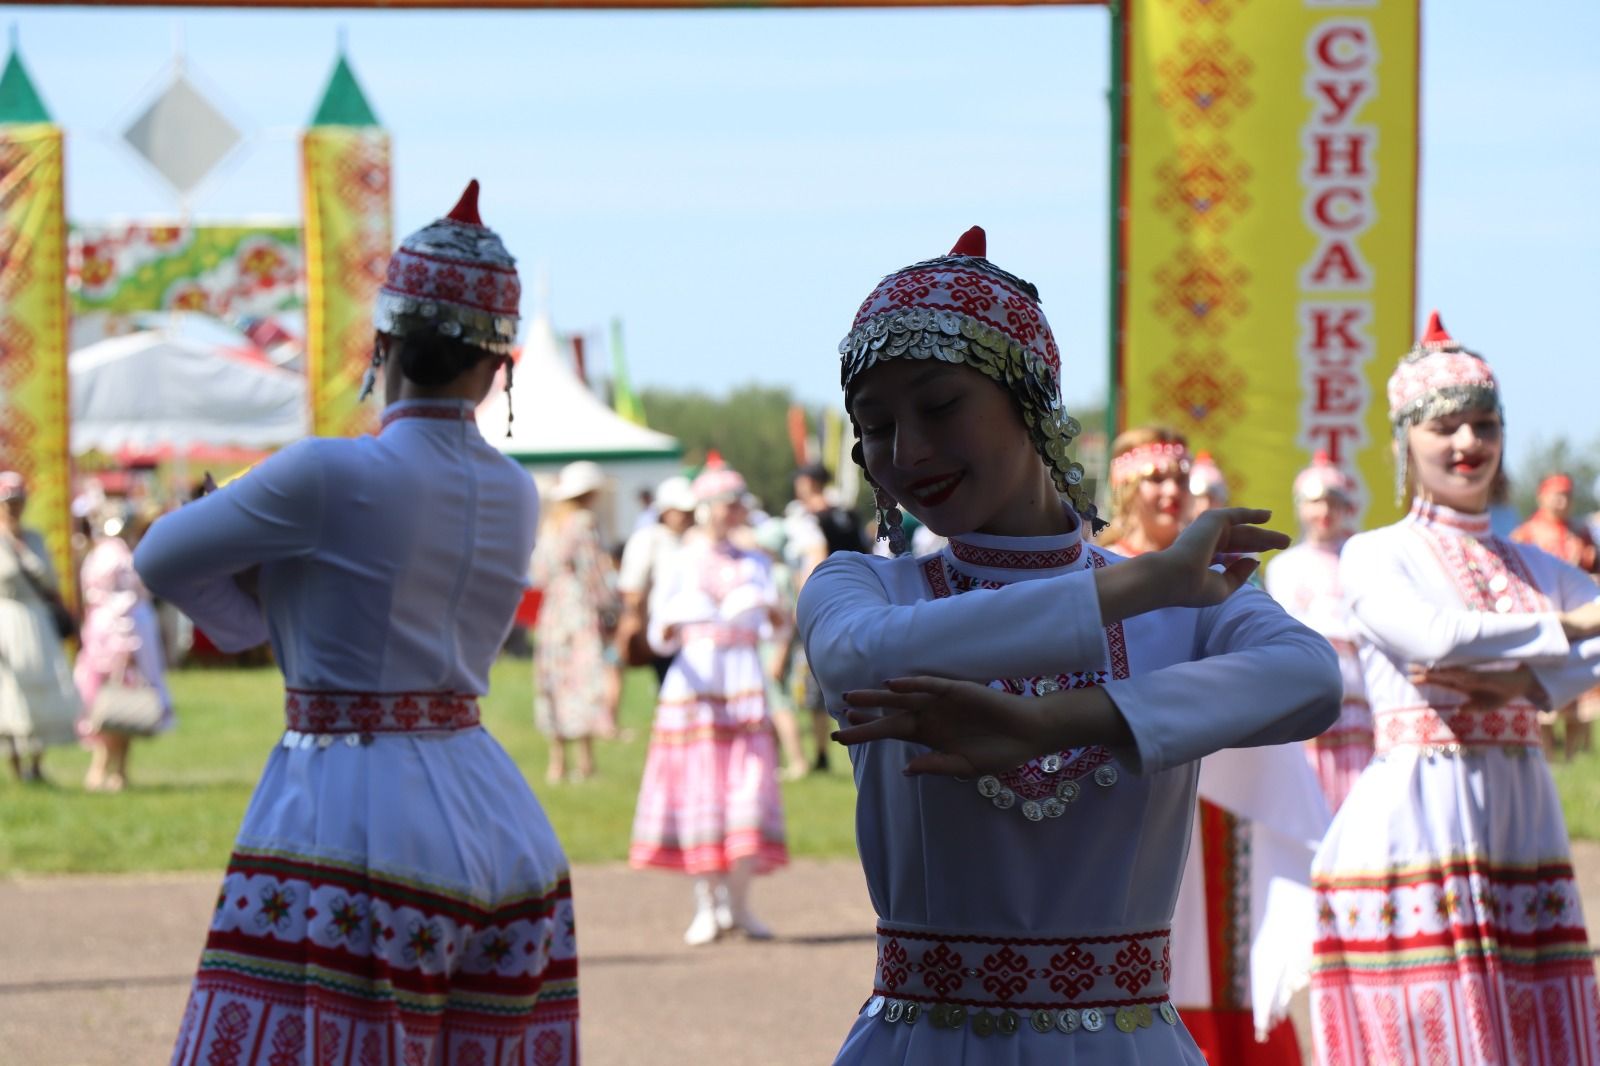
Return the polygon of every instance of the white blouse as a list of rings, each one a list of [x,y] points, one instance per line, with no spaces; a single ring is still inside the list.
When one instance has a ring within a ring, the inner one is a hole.
[[[411,400],[389,406],[379,435],[348,439],[306,439],[276,454],[226,486],[156,521],[138,546],[134,563],[149,589],[183,609],[222,650],[240,650],[271,639],[288,687],[361,692],[487,692],[490,667],[502,646],[526,581],[537,526],[538,498],[531,477],[485,441],[465,400]],[[233,578],[259,564],[259,605]]]
[[[1409,665],[1477,665],[1502,662],[1527,662],[1542,685],[1552,707],[1560,707],[1600,682],[1600,637],[1571,645],[1564,634],[1558,614],[1600,597],[1600,590],[1583,572],[1534,547],[1492,536],[1487,515],[1464,514],[1441,506],[1419,505],[1400,523],[1351,537],[1341,556],[1340,576],[1358,633],[1369,701],[1376,717],[1397,709],[1455,707],[1466,700],[1460,693],[1430,685],[1420,689],[1407,679]],[[1512,581],[1505,559],[1520,567],[1538,591],[1531,603],[1519,602],[1523,581]],[[1461,589],[1477,588],[1489,610],[1467,606]]]

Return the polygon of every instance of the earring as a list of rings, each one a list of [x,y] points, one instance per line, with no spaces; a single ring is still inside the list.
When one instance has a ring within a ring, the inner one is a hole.
[[[506,397],[507,420],[505,437],[512,438],[512,425],[514,421],[514,407],[512,401],[512,397],[514,362],[510,357],[506,357],[504,363],[504,390]]]
[[[378,369],[383,365],[384,358],[380,349],[375,346],[371,359],[363,377],[359,395],[358,402],[364,402],[369,398],[375,387]]]
[[[877,539],[886,539],[892,554],[899,557],[908,553],[908,541],[903,526],[903,516],[896,502],[880,487],[873,486],[874,495],[877,511]]]

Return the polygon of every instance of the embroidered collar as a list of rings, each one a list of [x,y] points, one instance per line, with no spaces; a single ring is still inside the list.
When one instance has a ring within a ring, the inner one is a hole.
[[[1459,511],[1440,504],[1425,502],[1419,498],[1414,503],[1407,520],[1428,527],[1455,532],[1479,538],[1486,538],[1492,536],[1491,521],[1488,513],[1474,514]]]
[[[421,419],[450,422],[475,422],[475,409],[468,401],[456,399],[416,399],[396,402],[385,409],[381,421],[380,432],[395,422],[406,419]]]
[[[970,534],[951,539],[943,552],[966,569],[988,569],[1002,571],[1026,571],[1035,572],[1080,569],[1087,565],[1082,537],[1082,527],[1080,522],[1069,533],[1045,537],[1010,537]]]

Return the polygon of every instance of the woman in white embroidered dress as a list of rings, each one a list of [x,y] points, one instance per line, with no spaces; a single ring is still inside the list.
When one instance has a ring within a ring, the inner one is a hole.
[[[1352,623],[1338,575],[1340,553],[1356,521],[1356,484],[1350,475],[1332,463],[1325,453],[1317,453],[1312,464],[1295,477],[1293,495],[1303,533],[1301,541],[1272,559],[1265,573],[1265,590],[1294,617],[1325,637],[1338,655],[1345,688],[1340,717],[1334,727],[1305,744],[1306,754],[1322,788],[1329,810],[1336,812],[1371,759],[1373,750],[1373,727]]]
[[[451,214],[409,237],[393,257],[377,303],[375,365],[385,365],[388,404],[378,436],[300,441],[221,489],[155,523],[134,558],[146,585],[190,614],[225,651],[271,641],[286,678],[288,730],[270,757],[239,831],[175,1049],[174,1064],[368,1063],[385,1066],[577,1062],[576,952],[567,865],[558,841],[519,769],[478,723],[478,702],[524,589],[539,505],[530,478],[483,439],[473,417],[514,342],[519,288],[512,258],[477,217],[475,181]]]
[[[760,636],[785,620],[778,614],[778,595],[766,557],[731,542],[746,521],[744,478],[727,467],[703,471],[693,483],[704,517],[699,531],[674,557],[652,602],[649,639],[659,653],[675,653],[661,688],[636,811],[629,860],[633,868],[674,870],[693,876],[696,911],[683,937],[690,946],[706,945],[735,927],[757,940],[773,935],[749,907],[751,877],[776,870],[787,862],[782,802],[777,776],[777,751],[759,648]]]
[[[1600,602],[1595,585],[1582,572],[1539,551],[1492,534],[1487,513],[1504,456],[1499,388],[1487,363],[1452,340],[1434,314],[1420,343],[1404,358],[1387,385],[1400,485],[1413,495],[1409,517],[1391,526],[1351,537],[1341,557],[1340,576],[1355,626],[1375,728],[1376,756],[1344,802],[1315,860],[1318,932],[1312,1010],[1319,1062],[1332,1066],[1492,1066],[1600,1062],[1600,1000],[1561,808],[1540,744],[1535,707],[1560,706],[1600,680]]]
[[[1167,551],[1124,562],[1083,542],[1093,509],[1065,445],[1078,428],[1060,406],[1058,353],[1031,286],[989,264],[976,227],[949,254],[890,275],[867,297],[841,350],[847,404],[861,438],[856,454],[880,494],[884,529],[898,526],[900,501],[950,544],[926,559],[836,553],[813,574],[800,595],[800,627],[831,713],[842,718],[848,707],[890,708],[891,713],[851,712],[852,755],[858,789],[857,840],[880,925],[876,984],[839,1054],[840,1063],[1197,1064],[1204,1062],[1165,993],[1172,966],[1168,932],[1195,800],[1196,759],[1223,746],[1287,742],[1314,734],[1337,714],[1337,668],[1326,644],[1245,583],[1255,561],[1208,567],[1217,551],[1246,552],[1284,546],[1288,539],[1253,526],[1266,512],[1227,508],[1206,514]]]
[[[1199,799],[1172,923],[1175,964],[1170,995],[1207,1062],[1232,1066],[1301,1066],[1302,1053],[1286,1008],[1293,992],[1304,985],[1311,952],[1310,924],[1302,911],[1268,910],[1274,882],[1297,884],[1309,896],[1309,863],[1328,822],[1329,813],[1297,745],[1255,747],[1216,753],[1203,761],[1198,783]],[[1214,493],[1224,478],[1214,459],[1191,457],[1185,436],[1165,426],[1137,426],[1119,433],[1111,448],[1112,523],[1099,539],[1111,552],[1130,558],[1169,548],[1189,521],[1218,505]]]

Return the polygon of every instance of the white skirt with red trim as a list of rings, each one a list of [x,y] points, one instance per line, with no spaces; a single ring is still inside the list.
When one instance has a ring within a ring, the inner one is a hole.
[[[629,860],[632,867],[676,870],[698,876],[725,873],[744,860],[758,873],[769,872],[787,863],[782,799],[776,775],[778,755],[766,701],[765,676],[754,641],[730,646],[718,640],[702,639],[686,642],[662,684],[636,811]]]
[[[1330,812],[1337,812],[1375,753],[1371,710],[1365,699],[1346,697],[1343,702],[1339,718],[1328,730],[1305,743],[1306,756],[1327,801]]]
[[[1570,1066],[1600,1062],[1600,998],[1562,813],[1547,765],[1535,743],[1493,720],[1485,728],[1449,712],[1431,717],[1402,711],[1394,721],[1378,715],[1381,754],[1363,773],[1339,811],[1313,865],[1318,924],[1312,991],[1312,1019],[1318,1062],[1324,1066]],[[1458,744],[1427,742],[1443,721],[1452,721]],[[1385,744],[1391,734],[1405,741]]]
[[[271,1066],[328,1062],[358,1066],[473,1066],[515,1062],[521,1066],[568,1066],[578,1061],[577,953],[567,863],[555,834],[516,765],[481,727],[426,732],[288,733],[270,758],[243,823],[221,890],[172,1061],[177,1066]]]

